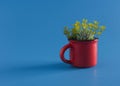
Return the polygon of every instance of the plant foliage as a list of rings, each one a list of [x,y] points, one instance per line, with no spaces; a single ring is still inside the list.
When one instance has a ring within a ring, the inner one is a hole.
[[[64,27],[64,33],[67,37],[69,40],[95,40],[93,39],[98,38],[105,29],[107,27],[103,26],[99,26],[99,22],[97,21],[92,22],[94,23],[89,23],[87,19],[83,19],[82,22],[76,21],[74,25],[73,23],[73,28],[69,29],[66,25],[66,27]]]

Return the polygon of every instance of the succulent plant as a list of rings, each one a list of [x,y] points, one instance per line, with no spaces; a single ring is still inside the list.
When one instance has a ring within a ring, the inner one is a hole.
[[[94,23],[89,23],[87,19],[83,19],[81,24],[79,21],[74,22],[76,23],[74,25],[73,23],[73,28],[69,29],[66,25],[64,28],[64,33],[67,37],[69,40],[95,40],[93,39],[98,38],[105,29],[106,27],[102,25],[103,26],[99,26],[99,22],[97,21],[92,22]]]

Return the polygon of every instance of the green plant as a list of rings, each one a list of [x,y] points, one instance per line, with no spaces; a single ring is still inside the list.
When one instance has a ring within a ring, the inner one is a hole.
[[[92,22],[94,23],[88,23],[88,20],[87,19],[83,19],[81,24],[79,21],[75,21],[77,22],[74,24],[73,23],[73,28],[70,29],[66,26],[64,29],[64,33],[67,37],[69,40],[95,40],[93,39],[98,38],[105,29],[107,27],[103,26],[99,26],[99,22],[97,21]]]

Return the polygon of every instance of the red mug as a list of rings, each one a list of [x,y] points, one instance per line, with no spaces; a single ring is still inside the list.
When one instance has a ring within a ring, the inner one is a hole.
[[[93,39],[95,40],[82,41],[70,40],[69,43],[62,48],[61,47],[60,54],[61,60],[66,63],[70,64],[76,67],[81,67],[83,68],[95,66],[97,63],[97,51],[98,39]],[[70,60],[65,59],[64,55],[65,51],[69,48],[70,48]]]

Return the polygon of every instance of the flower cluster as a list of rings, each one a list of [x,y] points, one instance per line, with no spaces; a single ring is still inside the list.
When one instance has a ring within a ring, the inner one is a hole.
[[[93,39],[98,38],[105,29],[107,27],[103,26],[99,26],[99,22],[97,21],[92,22],[94,23],[89,23],[87,19],[83,19],[81,23],[78,21],[77,20],[75,24],[73,24],[73,28],[70,29],[67,27],[64,28],[64,33],[67,37],[69,40],[95,40]]]

